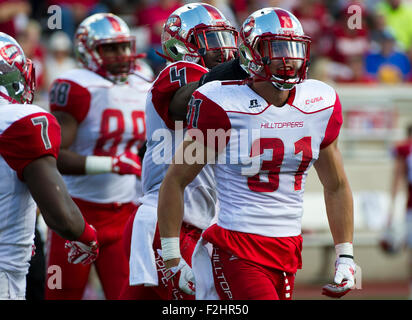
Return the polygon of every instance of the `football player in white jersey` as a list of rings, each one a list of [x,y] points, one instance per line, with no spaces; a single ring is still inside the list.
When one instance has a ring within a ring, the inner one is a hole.
[[[146,105],[147,147],[143,162],[143,193],[142,204],[139,208],[130,229],[126,231],[125,239],[131,239],[129,264],[130,268],[130,277],[122,292],[121,299],[193,299],[193,288],[185,275],[191,264],[191,256],[202,230],[208,227],[216,212],[216,200],[214,175],[211,167],[206,167],[188,187],[185,196],[185,213],[181,237],[182,263],[174,270],[165,270],[161,254],[159,235],[156,231],[158,190],[174,154],[174,145],[178,145],[182,139],[186,124],[187,105],[192,93],[199,85],[199,80],[206,75],[210,76],[209,69],[233,60],[237,52],[237,32],[217,8],[203,3],[191,3],[181,7],[171,14],[164,25],[162,37],[163,56],[170,62],[160,73],[154,82],[149,94]],[[229,65],[228,70],[213,76],[233,78],[233,68]],[[172,140],[159,139],[155,136],[161,131],[169,133]],[[165,149],[164,160],[158,158],[160,149]],[[236,70],[245,77],[247,73],[241,70],[238,62]]]
[[[25,299],[26,279],[33,250],[36,213],[36,204],[41,211],[47,225],[62,237],[71,240],[65,244],[69,249],[69,260],[64,249],[65,243],[59,248],[63,253],[64,259],[76,263],[90,263],[96,258],[98,251],[96,232],[83,218],[81,213],[70,197],[62,178],[57,170],[56,161],[60,144],[60,126],[52,115],[36,105],[32,105],[35,83],[34,71],[30,59],[26,58],[19,44],[12,37],[0,32],[0,229],[0,300],[9,299]]]
[[[313,163],[323,187],[328,219],[336,250],[336,258],[334,283],[323,287],[323,294],[339,298],[354,287],[355,264],[353,258],[353,203],[351,190],[344,169],[337,141],[342,121],[341,105],[335,90],[325,83],[315,80],[305,80],[309,59],[310,38],[304,35],[300,21],[288,11],[278,8],[264,8],[253,13],[245,21],[240,32],[241,44],[239,48],[241,61],[249,71],[253,81],[245,82],[214,81],[204,85],[194,92],[189,106],[188,119],[188,134],[176,154],[192,154],[193,150],[214,156],[191,164],[184,157],[182,165],[175,161],[170,165],[159,191],[158,224],[166,268],[173,268],[180,264],[179,237],[183,212],[183,195],[187,185],[198,175],[207,161],[220,160],[214,166],[219,204],[218,221],[204,232],[192,258],[193,270],[196,282],[196,298],[201,299],[292,299],[295,273],[301,266],[302,245],[301,228],[303,193],[308,170]],[[214,246],[210,260],[205,249],[206,241]],[[215,139],[216,133],[219,128],[222,134]]]
[[[128,278],[128,263],[123,250],[122,241],[123,229],[129,217],[136,211],[137,186],[141,173],[141,165],[138,150],[145,142],[145,101],[151,78],[143,72],[137,59],[135,37],[131,35],[127,24],[117,16],[107,13],[91,15],[79,25],[75,36],[75,51],[78,60],[84,68],[73,69],[61,75],[52,83],[50,91],[50,108],[62,127],[62,143],[57,165],[67,185],[70,194],[88,221],[93,221],[101,247],[99,258],[94,262],[106,299],[117,299],[124,279]],[[89,277],[90,267],[69,266],[64,260],[59,249],[62,238],[51,232],[49,239],[48,265],[60,265],[62,269],[62,288],[57,291],[46,288],[45,299],[81,299]]]

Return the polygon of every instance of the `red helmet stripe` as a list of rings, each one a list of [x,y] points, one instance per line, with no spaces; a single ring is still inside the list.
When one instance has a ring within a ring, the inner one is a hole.
[[[203,4],[203,6],[209,13],[214,19],[218,20],[223,19],[222,15],[220,13],[215,7],[205,4]]]
[[[114,17],[108,16],[107,17],[107,18],[111,24],[113,28],[116,32],[121,32],[121,27],[119,23]]]
[[[282,28],[293,28],[293,23],[291,18],[289,14],[286,12],[282,10],[274,10],[278,17]]]

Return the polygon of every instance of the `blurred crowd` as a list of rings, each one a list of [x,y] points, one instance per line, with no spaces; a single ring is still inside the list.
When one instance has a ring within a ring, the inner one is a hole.
[[[412,83],[412,0],[290,0],[209,0],[205,1],[219,8],[235,27],[239,28],[246,17],[255,10],[269,6],[276,6],[284,8],[294,13],[302,23],[305,33],[312,37],[310,77],[328,82],[373,84],[378,83],[394,84],[399,83]],[[38,95],[46,95],[50,83],[60,74],[76,65],[73,54],[73,38],[77,25],[88,15],[99,12],[112,12],[125,19],[136,36],[138,50],[147,53],[147,60],[156,74],[166,63],[155,51],[161,51],[161,34],[162,26],[168,16],[182,4],[196,1],[166,0],[44,0],[0,0],[0,31],[5,32],[16,38],[25,52],[35,62]],[[50,19],[54,17],[56,4],[61,12],[61,25],[57,29],[50,25]]]

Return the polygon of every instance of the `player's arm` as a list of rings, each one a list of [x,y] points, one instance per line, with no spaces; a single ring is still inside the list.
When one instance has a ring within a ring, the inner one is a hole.
[[[186,119],[187,111],[187,107],[191,97],[193,93],[198,87],[198,80],[187,84],[181,87],[176,91],[171,100],[169,107],[169,115],[172,121],[183,121]]]
[[[73,143],[76,137],[78,128],[78,123],[76,119],[70,113],[61,111],[55,111],[51,113],[55,116],[59,123],[61,128],[61,145],[59,155],[57,162],[57,166],[60,172],[63,174],[81,175],[86,174],[85,167],[86,157],[69,150],[69,148]]]
[[[68,261],[75,264],[79,263],[88,264],[93,262],[98,256],[99,249],[96,230],[86,222],[78,208],[69,195],[63,180],[56,167],[56,159],[51,156],[45,156],[37,159],[28,164],[23,170],[23,177],[35,202],[40,210],[46,224],[50,228],[64,238],[71,241],[66,241],[66,246],[69,250],[68,255]]]
[[[207,159],[201,164],[189,164],[183,159],[182,163],[178,164],[174,158],[168,169],[159,191],[158,210],[158,223],[159,231],[162,243],[162,255],[167,269],[178,265],[180,260],[180,251],[179,244],[180,230],[182,222],[184,209],[184,191],[186,186],[198,175],[205,165]],[[192,144],[197,144],[197,141],[189,141],[185,140],[177,149],[176,154],[184,154],[185,150]],[[204,145],[198,144],[199,149]]]
[[[60,146],[60,127],[56,120],[51,114],[44,112],[37,112],[22,118],[10,125],[3,133],[0,140],[0,151],[7,164],[16,172],[18,178],[25,183],[42,214],[47,225],[54,230],[64,238],[77,242],[83,247],[75,252],[81,254],[78,261],[82,262],[86,260],[92,262],[97,256],[98,248],[96,231],[85,222],[79,210],[68,194],[64,183],[56,167],[56,160]],[[71,255],[69,253],[69,263]]]
[[[328,120],[328,123],[323,140],[320,146],[320,151],[318,159],[314,164],[316,170],[324,189],[324,195],[329,224],[335,245],[342,243],[351,243],[353,238],[353,203],[352,194],[344,168],[341,154],[337,143],[339,134],[343,121],[342,112],[342,108],[338,94],[335,92],[336,96],[331,115]]]
[[[14,122],[5,130],[0,138],[0,151],[2,156],[10,167],[15,171],[18,178],[26,184],[44,217],[47,224],[57,232],[67,239],[75,239],[79,237],[85,228],[83,217],[75,206],[67,193],[66,187],[56,167],[56,159],[58,156],[61,140],[60,127],[54,116],[46,112],[36,112],[27,115]]]
[[[335,268],[334,283],[325,285],[322,292],[325,295],[335,298],[339,298],[349,292],[354,287],[355,283],[354,275],[356,270],[356,266],[353,255],[353,244],[352,246],[354,228],[353,223],[353,199],[351,189],[345,173],[341,154],[337,145],[337,138],[332,143],[320,151],[319,157],[314,165],[324,189],[324,196],[329,224],[335,246],[336,255]]]
[[[185,188],[197,175],[201,171],[205,164],[216,158],[219,153],[224,152],[226,146],[229,141],[229,135],[224,135],[217,141],[208,135],[208,130],[211,129],[217,130],[222,128],[225,133],[230,133],[231,124],[226,112],[219,105],[203,94],[198,91],[195,91],[188,107],[191,115],[188,120],[188,130],[184,141],[178,148],[164,179],[159,192],[158,209],[158,223],[162,246],[163,257],[166,267],[170,268],[177,265],[180,259],[179,239],[180,229],[183,217],[184,198],[183,197]],[[183,159],[179,156],[183,154]]]
[[[56,167],[56,159],[51,156],[44,156],[33,161],[24,168],[23,173],[23,177],[29,189],[31,194],[42,214],[47,225],[65,239],[74,240],[78,239],[83,232],[85,227],[85,223],[81,213],[68,194],[66,187]]]
[[[324,189],[324,195],[328,219],[330,228],[333,238],[335,244],[348,242],[352,242],[353,238],[353,201],[351,189],[345,173],[341,154],[337,145],[337,140],[336,140],[328,146],[320,151],[319,158],[314,165]]]
[[[169,111],[171,118],[175,121],[180,120],[182,121],[186,119],[187,110],[187,106],[191,97],[191,96],[196,89],[206,83],[217,80],[241,80],[246,79],[250,75],[241,68],[239,61],[239,57],[230,61],[225,62],[218,65],[213,68],[208,72],[202,75],[199,81],[191,82],[179,88],[175,93],[171,100]]]
[[[141,174],[141,165],[137,155],[130,152],[126,152],[118,156],[111,157],[109,156],[83,156],[68,149],[73,143],[76,137],[78,129],[78,122],[75,117],[69,113],[60,111],[54,111],[53,114],[58,121],[61,127],[61,146],[59,156],[57,162],[57,167],[62,174],[79,175],[108,173],[112,172],[120,174],[134,174],[140,176]]]
[[[159,191],[158,210],[158,225],[161,243],[161,255],[164,261],[166,269],[176,278],[180,288],[184,292],[191,295],[195,294],[194,277],[191,268],[181,256],[180,249],[180,230],[183,218],[184,204],[184,193],[185,187],[200,173],[206,162],[205,158],[202,164],[188,164],[185,160],[179,165],[175,157],[166,174]],[[186,151],[188,147],[193,147],[193,144],[203,150],[204,145],[192,140],[185,141],[178,147],[177,154],[181,154]]]

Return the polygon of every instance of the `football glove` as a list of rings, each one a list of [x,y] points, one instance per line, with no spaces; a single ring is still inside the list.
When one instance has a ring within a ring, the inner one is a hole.
[[[93,263],[97,259],[99,251],[99,246],[97,240],[97,232],[95,228],[85,222],[85,229],[83,233],[77,241],[71,241],[67,240],[65,243],[65,249],[68,250],[68,262],[74,264],[81,263],[85,265]]]
[[[112,165],[112,171],[121,175],[128,174],[133,174],[139,177],[141,176],[142,169],[140,159],[137,155],[129,151],[126,151],[126,152],[113,158]]]
[[[339,298],[343,296],[353,289],[355,285],[355,280],[354,276],[356,268],[356,264],[354,262],[352,258],[344,257],[338,257],[335,263],[335,270],[334,283],[325,285],[322,289],[322,294],[334,298]]]
[[[172,281],[176,280],[180,289],[186,294],[195,295],[195,282],[193,273],[190,267],[183,258],[180,258],[180,261],[178,265],[167,270],[166,275],[167,280],[172,280]],[[156,250],[161,257],[163,252],[159,249]]]
[[[97,243],[92,244],[89,246],[77,241],[66,241],[65,248],[69,250],[68,255],[68,262],[74,264],[82,263],[83,265],[87,265],[92,263],[96,260],[99,251]]]

